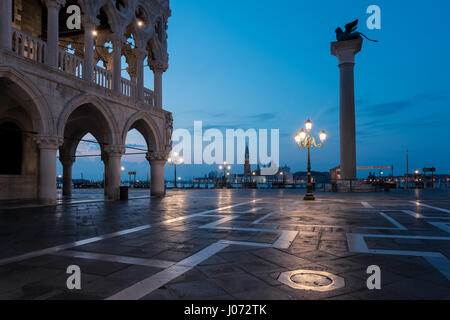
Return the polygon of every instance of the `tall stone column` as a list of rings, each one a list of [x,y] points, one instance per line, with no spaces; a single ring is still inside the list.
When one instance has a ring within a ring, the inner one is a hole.
[[[104,187],[104,195],[107,196],[108,194],[107,183],[108,185],[108,174],[109,170],[108,163],[108,157],[106,153],[102,151],[101,158],[104,164],[104,179],[103,183]]]
[[[355,118],[354,76],[355,55],[362,49],[362,39],[350,40],[331,43],[331,54],[337,57],[339,62],[340,76],[340,159],[341,179],[346,180],[352,180],[356,179],[356,141]]]
[[[162,76],[165,71],[167,71],[168,67],[166,63],[164,63],[157,61],[152,61],[150,65],[150,67],[154,74],[154,91],[156,96],[156,100],[155,105],[157,108],[162,109],[163,107],[163,89]]]
[[[47,42],[46,61],[48,65],[54,67],[58,67],[58,60],[59,38],[59,12],[62,6],[64,6],[66,1],[64,0],[44,0],[47,7],[48,16],[47,27]]]
[[[50,203],[48,204],[56,203],[56,191],[57,187],[56,176],[56,157],[58,148],[62,145],[64,139],[56,137],[51,137],[39,136],[35,138],[35,142],[38,144],[40,152],[39,181],[39,200],[45,203]]]
[[[12,49],[12,34],[11,30],[12,26],[12,0],[2,0],[0,3],[0,48],[10,50]]]
[[[121,82],[121,69],[122,47],[122,37],[117,35],[113,38],[112,45],[113,43],[113,91],[118,94],[122,93]]]
[[[136,97],[138,101],[144,102],[144,60],[147,55],[148,54],[146,50],[138,48],[137,47],[134,51],[136,58],[136,74],[137,84],[136,82],[137,90],[136,88],[137,93],[137,97]]]
[[[151,170],[151,196],[165,196],[165,183],[164,168],[167,161],[167,156],[168,156],[166,152],[148,152],[146,157],[150,164]]]
[[[121,167],[120,165],[122,156],[125,152],[125,147],[116,145],[105,146],[105,151],[107,154],[108,159],[107,162],[108,163],[107,168],[108,172],[106,173],[107,179],[105,186],[107,190],[107,195],[108,199],[115,200],[119,200],[120,196],[121,174]]]
[[[63,167],[63,196],[71,196],[72,194],[72,169],[74,162],[75,162],[73,158],[69,157],[63,158],[60,155],[60,161]]]
[[[93,33],[96,27],[97,23],[85,15],[83,18],[84,36],[84,54],[83,75],[83,79],[92,83],[94,79],[94,37]]]

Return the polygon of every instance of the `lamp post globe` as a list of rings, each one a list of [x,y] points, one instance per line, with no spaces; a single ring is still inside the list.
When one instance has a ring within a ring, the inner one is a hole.
[[[310,201],[316,200],[313,193],[313,185],[311,173],[311,157],[310,155],[312,147],[321,148],[323,145],[327,137],[326,131],[321,131],[319,134],[320,143],[316,143],[315,138],[311,136],[311,130],[313,125],[311,120],[308,119],[305,123],[305,129],[301,129],[294,137],[295,141],[300,149],[307,149],[307,190],[303,200]]]

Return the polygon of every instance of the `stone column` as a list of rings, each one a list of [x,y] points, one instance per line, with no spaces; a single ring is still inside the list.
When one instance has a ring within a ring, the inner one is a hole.
[[[0,3],[0,49],[4,49],[11,50],[12,48],[12,31],[11,33],[12,27],[12,0],[2,0]]]
[[[146,157],[150,164],[151,170],[151,196],[165,196],[165,183],[164,168],[167,161],[167,153],[163,152],[148,152]]]
[[[152,61],[150,65],[150,67],[154,74],[154,92],[156,96],[155,106],[160,109],[164,108],[163,107],[163,91],[162,76],[165,71],[167,71],[168,67],[166,63],[162,63],[158,61]]]
[[[61,158],[60,156],[60,161],[63,167],[63,196],[71,196],[72,194],[72,171],[73,163],[75,162],[73,158],[69,157]]]
[[[120,94],[122,93],[121,82],[121,68],[122,46],[122,37],[120,36],[115,36],[112,41],[113,47],[113,91],[116,93]]]
[[[122,156],[125,152],[125,147],[116,145],[110,145],[105,147],[105,151],[107,154],[108,159],[107,162],[107,168],[108,172],[106,173],[107,179],[105,186],[106,191],[108,199],[115,200],[119,200],[120,196],[121,174],[121,167],[120,165]]]
[[[83,17],[84,37],[84,54],[83,75],[83,79],[89,82],[94,82],[94,38],[93,31],[95,30],[97,23],[93,21],[86,16]]]
[[[355,55],[362,49],[362,39],[351,40],[331,43],[331,54],[337,57],[339,62],[340,76],[340,159],[341,179],[346,180],[351,180],[356,179],[356,144],[355,121],[355,109],[354,86],[354,75]]]
[[[108,185],[108,169],[109,171],[108,162],[108,157],[106,153],[102,151],[101,156],[101,160],[103,161],[104,165],[104,195],[107,196],[108,194],[107,183]]]
[[[45,3],[47,7],[48,16],[47,21],[47,42],[46,61],[48,65],[54,67],[58,68],[58,61],[59,39],[59,12],[61,7],[65,5],[65,0],[46,0]]]
[[[136,94],[137,92],[136,99],[139,101],[144,102],[144,60],[147,55],[148,54],[146,50],[138,48],[137,47],[134,51],[136,58]]]
[[[38,144],[40,151],[40,157],[39,164],[40,162],[39,177],[39,200],[45,203],[51,204],[56,202],[56,192],[57,186],[56,177],[56,156],[58,148],[62,145],[64,139],[56,137],[51,137],[39,136],[35,138],[35,142]]]

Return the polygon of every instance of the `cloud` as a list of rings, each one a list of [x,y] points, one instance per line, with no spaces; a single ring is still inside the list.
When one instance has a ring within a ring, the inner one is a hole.
[[[258,120],[271,120],[276,118],[276,113],[259,113],[261,114],[256,114],[248,116],[249,119]]]
[[[414,102],[411,100],[405,100],[401,101],[395,101],[370,105],[367,106],[361,109],[363,115],[373,117],[382,117],[389,116],[402,111],[403,110],[414,105]]]
[[[407,109],[412,109],[418,107],[422,107],[424,103],[430,104],[434,102],[435,103],[446,99],[447,96],[440,94],[423,94],[414,96],[410,99],[399,100],[375,104],[368,104],[366,100],[361,104],[357,104],[357,108],[360,107],[357,111],[364,117],[376,117],[381,118],[399,113]]]

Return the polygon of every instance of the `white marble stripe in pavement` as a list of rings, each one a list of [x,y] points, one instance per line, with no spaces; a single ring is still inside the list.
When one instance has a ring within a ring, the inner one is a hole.
[[[427,222],[430,224],[448,233],[450,233],[450,224],[446,222]]]
[[[367,202],[361,202],[361,203],[364,207],[369,209],[374,208],[374,207]]]
[[[450,213],[450,210],[437,207],[428,205],[418,201],[408,201],[411,203],[416,205],[420,207],[424,207],[432,209],[446,213]]]
[[[377,254],[388,255],[411,256],[423,257],[449,280],[450,280],[450,260],[439,252],[412,251],[392,250],[369,249],[365,241],[364,237],[387,238],[412,239],[435,240],[450,240],[450,237],[417,236],[408,236],[386,235],[362,234],[347,234],[348,245],[350,252]]]
[[[0,259],[0,266],[22,261],[32,258],[44,255],[57,253],[57,252],[73,248],[79,246],[96,242],[103,240],[112,238],[140,231],[145,230],[150,228],[150,224],[138,227],[124,230],[91,238],[61,245],[53,247],[35,251],[20,255],[2,259]]]
[[[197,213],[192,214],[171,219],[166,220],[161,223],[169,224],[171,223],[180,221],[199,216],[207,214],[225,210],[237,207],[242,206],[260,201],[262,199],[254,199],[254,200],[236,204],[223,207],[204,211]]]
[[[115,255],[100,253],[87,252],[70,250],[66,250],[55,253],[55,255],[62,256],[77,258],[94,260],[112,262],[117,262],[126,264],[146,266],[150,267],[154,267],[164,269],[170,267],[177,262],[154,259],[149,259],[134,257]]]
[[[149,225],[145,225],[137,227],[116,232],[83,240],[77,241],[48,248],[34,251],[20,255],[6,258],[0,260],[0,266],[22,261],[36,257],[49,254],[53,254],[57,252],[92,243],[107,239],[124,235],[148,229],[152,226]],[[228,209],[260,201],[262,199],[254,199],[254,200],[209,210],[190,215],[168,220],[164,223],[169,223],[175,221],[183,220],[187,218]]]
[[[229,246],[227,243],[216,242],[195,254],[158,273],[155,274],[121,291],[106,299],[107,300],[137,300],[142,298],[150,293],[185,273],[193,268],[197,265]]]
[[[359,229],[381,230],[399,230],[404,231],[408,230],[408,229],[394,219],[383,212],[379,212],[380,215],[386,219],[391,223],[396,226],[395,228],[385,227],[356,227]]]
[[[279,238],[273,243],[273,247],[281,249],[288,249],[292,243],[295,239],[299,232],[297,231],[291,231],[283,230],[283,232]]]
[[[425,216],[419,213],[414,212],[410,210],[403,210],[401,211],[417,219],[435,219],[446,220],[450,220],[450,217],[440,216]]]

